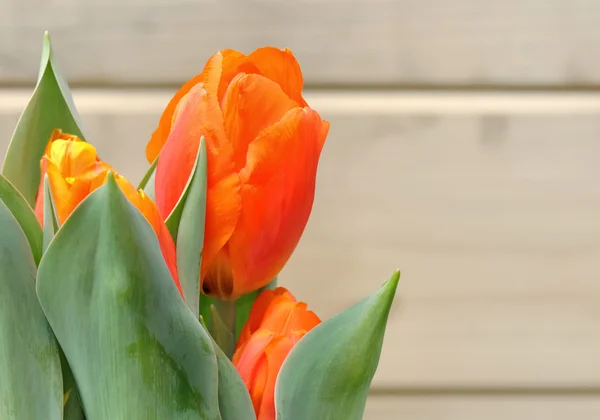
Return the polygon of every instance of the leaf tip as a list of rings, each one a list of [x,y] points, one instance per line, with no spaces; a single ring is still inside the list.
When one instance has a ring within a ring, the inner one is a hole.
[[[383,285],[381,289],[380,288],[379,299],[385,302],[384,307],[390,308],[393,302],[396,293],[400,278],[400,271],[398,268],[387,281]]]
[[[111,170],[110,169],[107,173],[106,178],[105,187],[109,195],[112,195],[116,193],[122,193],[121,189],[120,189],[115,176],[115,172]]]
[[[43,41],[43,46],[44,50],[50,50],[51,48],[51,38],[48,30],[46,30],[45,32],[44,30]]]
[[[391,293],[393,295],[395,294],[397,287],[399,283],[401,273],[399,269],[397,269],[388,280],[384,283],[383,288],[387,293]]]

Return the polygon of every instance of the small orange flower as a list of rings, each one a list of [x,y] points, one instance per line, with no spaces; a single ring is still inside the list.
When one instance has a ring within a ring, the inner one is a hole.
[[[266,290],[258,297],[253,306],[247,323],[242,330],[233,359],[233,363],[249,390],[258,420],[275,420],[275,408],[274,395],[277,376],[285,359],[295,344],[310,330],[321,322],[317,315],[307,309],[307,305],[301,302],[297,302],[293,295],[284,288],[279,287],[274,290]]]
[[[164,220],[170,214],[184,190],[194,166],[201,135],[206,139],[208,165],[205,233],[201,272],[202,289],[206,294],[225,299],[233,299],[264,286],[283,268],[299,241],[312,209],[318,160],[329,129],[329,123],[322,120],[317,112],[309,108],[302,96],[303,79],[298,63],[290,51],[265,46],[247,56],[234,50],[220,51],[209,59],[202,73],[189,80],[175,95],[165,110],[146,150],[148,159],[152,161],[160,154],[155,177],[156,202]]]
[[[35,212],[39,221],[43,226],[44,200],[44,178],[47,173],[59,223],[62,225],[77,206],[92,192],[106,182],[109,170],[113,172],[118,185],[131,203],[142,213],[152,226],[157,235],[163,255],[177,286],[181,293],[177,272],[175,246],[171,236],[162,219],[154,202],[141,191],[137,190],[128,180],[120,175],[109,165],[98,158],[95,147],[73,135],[64,134],[59,130],[54,130],[41,161],[41,180],[35,207]]]

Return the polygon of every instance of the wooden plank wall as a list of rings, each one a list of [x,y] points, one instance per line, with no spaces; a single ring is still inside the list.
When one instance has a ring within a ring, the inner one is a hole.
[[[6,0],[0,3],[0,110],[0,157],[4,151],[37,71],[42,30],[50,29],[62,69],[76,89],[75,98],[88,133],[103,157],[131,179],[139,179],[146,168],[142,150],[174,88],[200,69],[208,56],[218,48],[233,47],[248,52],[264,43],[292,48],[304,67],[308,102],[333,124],[322,158],[313,215],[297,251],[282,274],[282,281],[325,318],[373,291],[398,267],[403,273],[365,420],[598,419],[600,410],[600,206],[600,3],[592,0],[432,0],[191,1],[131,0],[36,2],[32,0]]]

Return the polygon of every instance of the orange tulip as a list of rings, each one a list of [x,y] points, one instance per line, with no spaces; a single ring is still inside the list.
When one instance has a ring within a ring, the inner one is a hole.
[[[309,108],[302,97],[303,80],[299,65],[290,51],[268,47],[259,49],[247,56],[232,50],[222,50],[209,59],[203,71],[185,84],[174,96],[162,115],[158,127],[147,146],[147,157],[151,162],[160,154],[155,177],[156,201],[163,219],[170,214],[183,192],[193,169],[201,135],[206,139],[208,165],[205,234],[201,270],[202,289],[206,294],[225,299],[233,299],[264,286],[283,268],[299,241],[312,209],[318,161],[330,124],[322,120],[317,112]]]
[[[251,397],[258,420],[275,420],[275,408],[274,395],[277,376],[285,359],[295,344],[310,330],[321,322],[317,315],[307,309],[307,305],[301,302],[297,302],[293,295],[284,288],[279,287],[274,290],[264,291],[257,299],[252,307],[249,319],[242,331],[238,341],[233,359],[233,363],[250,392]]]
[[[181,294],[181,289],[177,275],[175,246],[171,236],[162,219],[154,202],[141,191],[137,190],[129,181],[114,171],[112,167],[98,158],[95,147],[73,135],[64,134],[59,130],[54,130],[41,161],[41,180],[36,202],[35,211],[39,221],[43,225],[44,200],[43,195],[44,177],[47,173],[59,223],[63,224],[76,207],[92,192],[106,182],[109,170],[113,172],[118,185],[129,200],[145,217],[152,226],[158,237],[162,253],[177,286]]]

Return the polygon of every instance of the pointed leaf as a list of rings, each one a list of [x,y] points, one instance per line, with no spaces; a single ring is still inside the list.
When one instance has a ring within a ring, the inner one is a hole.
[[[179,201],[167,219],[166,223],[177,245],[177,264],[180,283],[188,305],[195,315],[199,317],[200,293],[200,271],[201,257],[204,241],[204,235],[206,204],[207,174],[207,165],[206,144],[205,139],[201,138],[195,167],[184,191]]]
[[[34,205],[40,181],[40,161],[53,130],[57,128],[61,129],[65,132],[83,137],[80,122],[67,84],[60,76],[53,54],[49,36],[46,32],[44,36],[42,57],[38,82],[31,98],[18,122],[5,158],[2,173],[23,195],[30,205]]]
[[[43,251],[45,251],[58,230],[59,228],[59,222],[56,215],[57,215],[53,198],[49,182],[48,175],[44,175],[44,187],[43,210],[44,227],[43,230]]]
[[[224,301],[217,299],[213,299],[214,304],[211,307],[211,313],[209,327],[209,331],[217,345],[224,353],[228,358],[232,358],[235,348],[235,333],[236,301]]]
[[[158,158],[154,160],[154,161],[149,168],[142,179],[142,180],[139,185],[138,188],[143,190],[147,187],[149,182],[153,181],[156,168],[158,162]]]
[[[27,237],[7,207],[0,200],[0,376],[0,418],[4,420],[44,419],[53,420],[61,420],[63,408],[63,388],[58,346],[37,299],[35,289],[36,266]]]
[[[48,320],[65,354],[79,388],[82,403],[88,420],[124,419],[131,420],[193,420],[198,419],[219,420],[217,360],[210,337],[182,300],[163,258],[157,238],[151,226],[138,210],[123,195],[113,176],[109,174],[108,181],[79,205],[55,236],[40,263],[37,286],[38,297]]]
[[[42,252],[42,230],[40,225],[32,208],[14,186],[4,177],[0,174],[0,201],[2,201],[15,218],[19,224],[27,238],[32,251],[35,264],[39,264]]]
[[[352,420],[362,419],[368,391],[378,364],[387,320],[399,279],[399,272],[396,272],[380,290],[362,301],[319,325],[307,333],[292,350],[284,362],[277,380],[275,397],[276,401],[277,420],[335,420],[339,419]]]
[[[218,363],[218,379],[219,391],[218,389],[220,411],[222,420],[256,420],[253,405],[248,391],[243,381],[234,366],[217,344],[213,341]]]

